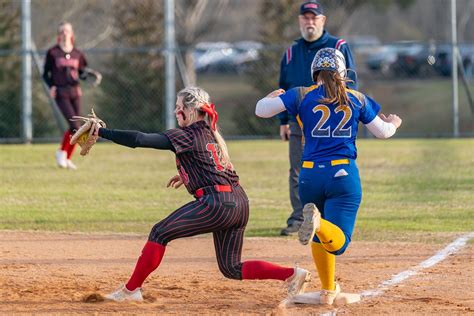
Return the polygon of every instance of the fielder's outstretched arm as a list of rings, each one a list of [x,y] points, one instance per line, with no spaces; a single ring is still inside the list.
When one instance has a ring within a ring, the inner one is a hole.
[[[134,148],[140,147],[143,148],[152,148],[164,150],[170,150],[175,152],[175,149],[170,141],[167,136],[161,133],[145,133],[137,131],[123,130],[100,128],[99,131],[99,136],[103,138],[108,139],[118,144],[129,147]]]

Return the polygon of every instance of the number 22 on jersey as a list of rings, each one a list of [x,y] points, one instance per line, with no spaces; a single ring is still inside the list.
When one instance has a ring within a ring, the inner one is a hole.
[[[315,114],[318,112],[321,112],[321,117],[314,127],[312,131],[312,137],[341,137],[348,138],[352,136],[352,129],[351,125],[344,127],[350,120],[352,116],[352,111],[350,106],[342,105],[337,106],[334,110],[334,115],[331,111],[327,105],[319,104],[313,108],[312,112]],[[331,131],[331,124],[323,129],[323,127],[331,118],[331,114],[335,116],[339,111],[343,113],[342,119],[337,122],[337,126]]]

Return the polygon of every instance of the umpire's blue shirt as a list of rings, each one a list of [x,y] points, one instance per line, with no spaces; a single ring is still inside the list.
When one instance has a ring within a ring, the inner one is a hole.
[[[286,51],[281,61],[279,87],[286,90],[296,87],[308,87],[313,85],[314,83],[311,77],[311,65],[315,55],[320,49],[328,47],[337,49],[341,51],[345,58],[348,71],[348,77],[354,82],[347,85],[349,88],[357,90],[357,80],[355,72],[355,65],[353,57],[349,47],[345,40],[332,36],[325,30],[321,37],[317,40],[313,42],[308,42],[302,38],[298,40],[290,47]],[[294,116],[289,115],[286,110],[278,115],[280,120],[280,125],[287,125],[289,120],[296,121]]]

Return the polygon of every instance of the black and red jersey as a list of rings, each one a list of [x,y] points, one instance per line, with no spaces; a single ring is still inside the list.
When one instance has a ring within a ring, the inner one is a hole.
[[[79,75],[87,65],[87,62],[83,53],[75,48],[69,53],[63,51],[58,44],[48,50],[44,66],[43,78],[49,86],[63,87],[72,86],[77,86],[79,82]]]
[[[215,186],[216,185],[227,185],[236,186],[239,182],[239,178],[234,170],[230,170],[223,167],[219,162],[219,157],[220,151],[215,138],[210,128],[205,121],[199,121],[187,127],[172,129],[159,133],[145,133],[137,131],[119,130],[103,128],[99,128],[99,136],[114,141],[115,143],[134,148],[152,148],[164,150],[172,150],[176,155],[176,160],[177,168],[183,182],[190,193],[194,194],[197,189]]]
[[[220,151],[217,143],[210,128],[205,121],[199,121],[184,128],[179,128],[168,130],[162,133],[169,139],[175,150],[177,168],[183,182],[190,193],[193,194],[197,189],[217,185],[238,185],[239,178],[235,171],[224,168],[219,162],[219,157]]]

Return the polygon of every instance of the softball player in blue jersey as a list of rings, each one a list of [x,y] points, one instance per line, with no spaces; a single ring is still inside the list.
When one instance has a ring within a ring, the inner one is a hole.
[[[340,287],[335,281],[335,256],[344,253],[350,241],[362,195],[359,172],[355,161],[357,157],[356,139],[358,131],[358,123],[362,122],[378,138],[390,138],[401,124],[401,118],[392,114],[387,117],[380,113],[380,105],[368,96],[346,87],[346,73],[344,56],[337,50],[332,48],[326,48],[318,51],[311,66],[312,79],[316,84],[310,87],[298,87],[285,91],[280,89],[274,91],[257,103],[256,114],[261,117],[271,117],[285,110],[296,116],[302,128],[305,142],[299,179],[299,192],[301,201],[305,205],[303,211],[304,221],[298,233],[300,242],[305,245],[312,238],[312,254],[322,285],[320,296],[321,303],[332,305],[340,291]]]

